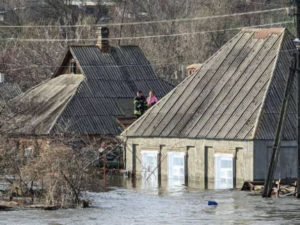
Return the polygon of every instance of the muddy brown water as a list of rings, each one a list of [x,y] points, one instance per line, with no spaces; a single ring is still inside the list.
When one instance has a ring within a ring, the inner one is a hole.
[[[180,225],[191,224],[235,224],[239,225],[258,224],[300,224],[300,200],[292,197],[276,199],[264,199],[252,193],[235,190],[202,190],[195,188],[189,188],[180,186],[164,189],[146,187],[140,186],[135,188],[127,181],[124,183],[115,185],[107,192],[97,193],[89,192],[85,194],[93,203],[93,207],[84,209],[72,209],[52,211],[32,210],[23,210],[0,212],[0,224],[8,224],[12,225],[16,224],[29,225],[36,224],[59,225],[67,224],[78,225],[85,224],[92,225],[96,224],[103,225],[159,225],[176,224]],[[208,206],[208,200],[214,200],[219,203],[217,207]]]

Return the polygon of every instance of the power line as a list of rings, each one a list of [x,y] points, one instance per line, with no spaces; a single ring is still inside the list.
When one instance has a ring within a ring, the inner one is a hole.
[[[208,16],[201,17],[185,18],[176,19],[162,20],[157,20],[147,21],[137,22],[115,23],[95,24],[91,25],[87,24],[77,25],[4,25],[0,26],[0,28],[68,28],[85,27],[89,27],[110,26],[115,26],[142,25],[160,23],[182,22],[205,20],[221,18],[232,17],[236,17],[246,15],[250,15],[267,13],[272,12],[285,11],[287,7],[281,7],[283,8],[278,8],[263,10],[254,11],[239,13],[226,14],[222,15]]]
[[[191,62],[175,62],[173,63],[155,63],[145,64],[119,65],[104,65],[100,66],[86,65],[81,65],[82,68],[115,68],[134,67],[144,67],[163,66],[164,66],[185,65],[191,64]],[[68,66],[54,66],[38,65],[34,65],[25,67],[13,68],[10,69],[11,66],[16,65],[14,64],[0,63],[0,66],[5,66],[7,65],[8,67],[7,71],[15,71],[29,69],[50,68],[48,69],[57,68],[68,68]],[[193,61],[197,61],[195,60],[190,60]]]
[[[183,62],[165,63],[159,63],[141,64],[137,64],[117,65],[103,65],[99,66],[91,65],[81,65],[82,68],[114,68],[133,67],[142,67],[165,66],[184,65],[188,65],[193,63],[191,62],[195,62],[198,60],[196,59],[191,59],[188,63],[187,61]],[[38,65],[34,65],[26,67],[12,68],[10,67],[15,65],[16,64],[8,63],[0,63],[0,66],[8,66],[7,70],[5,71],[16,71],[28,69],[47,68],[51,69],[54,68],[67,68],[70,66],[56,66]],[[292,53],[296,51],[296,48],[292,48],[288,49],[282,50],[280,51],[281,53],[285,52]]]
[[[247,4],[248,4],[263,5],[264,5],[264,6],[268,4],[268,3],[264,2],[263,4],[263,2],[259,2],[250,0],[247,0],[246,3]],[[282,4],[269,3],[270,4],[280,6],[278,5],[282,6]]]
[[[135,40],[140,39],[159,38],[170,37],[183,36],[194,35],[212,33],[220,32],[233,31],[242,29],[247,28],[252,28],[268,26],[276,25],[289,24],[294,23],[294,21],[289,20],[291,21],[284,21],[273,23],[262,24],[243,27],[239,27],[223,29],[213,30],[200,31],[196,32],[190,32],[180,33],[170,34],[150,35],[146,36],[126,37],[121,37],[103,38],[103,40]],[[32,39],[12,38],[2,38],[4,39],[0,39],[0,41],[10,41],[31,42],[73,42],[86,41],[93,42],[98,40],[97,38],[83,39],[77,38],[79,39]]]

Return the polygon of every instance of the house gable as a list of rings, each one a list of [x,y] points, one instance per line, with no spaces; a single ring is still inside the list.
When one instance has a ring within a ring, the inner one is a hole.
[[[63,74],[72,74],[71,62],[74,61],[75,61],[76,69],[76,74],[83,74],[83,71],[81,70],[80,63],[76,59],[72,53],[70,49],[68,49],[64,55],[64,57],[61,64],[53,75],[52,78],[56,77]]]
[[[272,80],[276,73],[280,72],[278,68],[280,64],[285,64],[285,68],[289,66],[289,62],[287,58],[279,57],[280,49],[287,44],[283,40],[289,40],[285,29],[280,28],[270,29],[244,29],[225,45],[215,54],[203,64],[197,73],[187,78],[148,112],[125,131],[122,135],[136,137],[170,137],[191,138],[214,139],[241,140],[250,140],[255,138],[255,133],[261,125],[258,125],[261,112],[266,110],[264,102],[273,100],[266,97],[268,88],[274,86]],[[284,86],[284,82],[280,83]]]

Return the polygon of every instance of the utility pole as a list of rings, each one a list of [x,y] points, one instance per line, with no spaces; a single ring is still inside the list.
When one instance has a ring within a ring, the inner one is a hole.
[[[296,19],[295,17],[296,25],[296,37],[295,41],[297,49],[297,79],[298,93],[297,97],[298,107],[298,114],[297,112],[298,118],[298,143],[298,160],[297,179],[297,198],[300,198],[300,69],[299,71],[300,67],[300,0],[295,0],[295,13]]]
[[[298,154],[297,183],[297,195],[296,193],[297,198],[300,198],[300,0],[295,0],[294,10],[292,10],[295,17],[296,25],[296,38],[294,41],[297,49],[297,53],[294,59],[290,68],[290,73],[285,91],[285,94],[281,110],[279,123],[276,131],[276,135],[274,143],[272,156],[268,172],[267,181],[266,179],[263,195],[263,197],[270,197],[272,189],[274,176],[274,172],[275,172],[280,150],[281,134],[283,127],[286,114],[289,97],[294,81],[295,73],[297,76],[297,85],[298,91],[297,96],[298,110],[297,114],[298,122],[298,127],[297,144]]]
[[[280,115],[276,131],[275,136],[274,142],[272,150],[272,155],[270,161],[267,177],[266,181],[264,186],[263,197],[270,197],[272,192],[274,176],[276,169],[279,156],[280,152],[280,149],[282,134],[284,127],[285,121],[287,114],[288,105],[291,93],[292,93],[292,87],[295,79],[296,61],[295,57],[292,61],[288,78],[287,84],[286,84],[284,96],[283,101],[281,106]]]

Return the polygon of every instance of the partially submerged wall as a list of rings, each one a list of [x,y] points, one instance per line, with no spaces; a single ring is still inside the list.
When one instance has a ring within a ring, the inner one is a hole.
[[[181,139],[173,138],[128,138],[126,145],[126,169],[133,172],[138,177],[140,177],[142,171],[141,158],[141,151],[157,151],[159,164],[158,162],[159,177],[161,176],[162,181],[168,178],[168,161],[167,156],[169,152],[181,152],[185,153],[186,163],[186,171],[189,185],[195,185],[198,187],[212,189],[215,187],[215,155],[220,154],[230,155],[233,157],[234,167],[234,187],[241,187],[244,181],[249,180],[253,180],[253,141],[228,141],[206,140]]]
[[[297,177],[298,154],[297,153],[297,141],[282,141],[281,146],[280,153],[277,166],[275,173],[275,179],[293,178]],[[264,180],[267,174],[268,168],[272,153],[273,141],[255,141],[254,144],[254,180]]]

